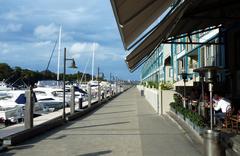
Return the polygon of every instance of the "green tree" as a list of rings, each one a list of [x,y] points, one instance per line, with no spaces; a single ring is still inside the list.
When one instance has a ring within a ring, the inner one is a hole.
[[[13,70],[12,69],[8,64],[4,63],[0,63],[0,80],[2,81],[3,80],[7,80],[11,75]]]

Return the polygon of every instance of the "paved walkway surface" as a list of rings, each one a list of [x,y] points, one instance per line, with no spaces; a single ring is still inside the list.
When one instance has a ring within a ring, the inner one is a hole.
[[[140,94],[135,87],[119,96],[110,102],[86,117],[71,122],[66,125],[46,133],[31,140],[26,141],[21,145],[13,147],[4,153],[0,153],[1,156],[51,156],[95,156],[106,155],[123,156],[127,155],[132,156],[139,156],[143,155],[150,156],[196,156],[201,155],[198,149],[194,145],[181,128],[167,116],[158,116],[152,108]]]

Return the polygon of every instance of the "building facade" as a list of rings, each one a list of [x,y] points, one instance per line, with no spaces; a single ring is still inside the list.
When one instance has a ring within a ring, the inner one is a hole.
[[[143,82],[150,81],[160,82],[164,82],[168,81],[173,82],[174,86],[183,86],[184,84],[181,73],[186,73],[188,74],[186,86],[193,86],[195,82],[199,82],[199,74],[193,71],[195,69],[208,66],[216,66],[221,68],[225,68],[225,54],[224,45],[218,43],[224,39],[219,35],[219,29],[214,29],[214,30],[203,32],[205,33],[200,33],[193,35],[191,37],[183,37],[174,41],[173,44],[167,44],[163,44],[158,48],[154,52],[151,56],[144,64],[142,69],[142,73],[141,77]],[[218,73],[218,81],[221,82],[223,81],[224,77],[222,73]],[[192,44],[174,44],[175,43],[189,43],[191,39]],[[202,42],[209,44],[195,44],[198,43],[204,43]]]
[[[165,60],[169,57],[170,57],[171,51],[171,45],[169,44],[164,44],[155,49],[153,53],[149,58],[144,64],[141,72],[141,76],[142,82],[152,81],[157,82],[163,82],[171,79],[169,77],[169,73],[170,61],[167,65]]]

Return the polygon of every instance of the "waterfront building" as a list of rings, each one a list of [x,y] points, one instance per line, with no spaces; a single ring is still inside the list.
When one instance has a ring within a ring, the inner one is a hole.
[[[156,48],[153,53],[149,58],[144,64],[141,73],[142,73],[141,76],[143,82],[151,81],[158,82],[162,82],[169,81],[170,79],[169,73],[170,61],[169,63],[165,61],[166,59],[170,57],[171,49],[171,45],[165,44],[163,44]]]
[[[159,45],[167,44],[171,44],[171,55],[167,59],[171,62],[169,71],[170,78],[174,83],[175,86],[180,86],[183,84],[181,74],[184,72],[190,74],[187,78],[188,80],[187,85],[192,86],[199,81],[199,74],[193,72],[194,69],[212,65],[223,68],[223,71],[219,72],[215,75],[214,90],[217,91],[216,87],[224,88],[224,92],[229,95],[230,99],[238,106],[240,99],[240,32],[239,16],[240,14],[239,8],[240,4],[239,0],[225,1],[221,3],[214,0],[205,1],[201,0],[197,2],[183,1],[159,1],[155,0],[150,2],[146,1],[141,2],[128,0],[121,3],[115,0],[111,0],[113,9],[121,36],[125,50],[132,51],[126,56],[125,60],[130,71],[133,72],[144,63],[142,71],[142,81],[147,81],[151,79],[160,82],[160,72],[165,70],[163,70],[151,66],[150,59],[154,54]],[[163,75],[167,75],[166,70]],[[153,73],[158,73],[158,75]]]
[[[157,48],[155,49],[153,53],[149,58],[143,65],[141,73],[141,77],[143,82],[151,81],[158,82],[164,82],[168,81],[173,82],[174,86],[183,86],[184,84],[181,73],[186,73],[188,74],[186,86],[193,86],[195,83],[200,81],[199,74],[193,71],[195,69],[208,66],[216,66],[220,68],[225,68],[225,56],[224,45],[218,43],[224,39],[219,35],[220,28],[217,28],[209,31],[202,31],[201,33],[197,33],[191,36],[186,37],[186,36],[175,40],[170,44],[162,44]],[[218,73],[218,81],[219,83],[223,82],[224,78],[224,73]],[[209,43],[207,44],[196,44],[198,43]]]
[[[172,69],[173,75],[173,81],[176,82],[174,86],[183,85],[183,82],[181,73],[186,73],[188,74],[187,81],[186,85],[190,86],[194,86],[194,82],[198,82],[199,80],[199,74],[195,72],[194,73],[194,69],[210,66],[216,66],[220,68],[224,68],[225,64],[224,55],[225,55],[224,46],[220,44],[218,44],[222,39],[219,35],[219,29],[213,29],[215,30],[208,31],[201,33],[196,34],[191,37],[192,42],[197,43],[208,43],[206,44],[172,44],[172,51],[171,55],[173,60],[171,66],[172,64],[173,71]],[[185,43],[183,42],[189,43],[189,37],[185,37],[177,40],[180,43]],[[223,81],[222,80],[220,75],[219,81]]]

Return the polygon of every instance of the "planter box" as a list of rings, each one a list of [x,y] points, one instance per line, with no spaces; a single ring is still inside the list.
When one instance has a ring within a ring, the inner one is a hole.
[[[170,107],[170,110],[176,114],[177,114],[176,108],[175,110],[173,107]]]
[[[194,129],[199,135],[203,134],[204,130],[205,129],[200,127],[196,125],[195,125]]]
[[[191,123],[190,119],[186,118],[185,120],[188,126],[193,130],[200,135],[203,134],[204,130],[204,128],[202,128],[196,125],[192,122]]]
[[[187,119],[185,120],[188,126],[192,129],[194,129],[194,125],[190,120],[189,118],[185,118]]]
[[[178,117],[183,120],[185,120],[185,118],[183,114],[179,113],[178,112]]]

